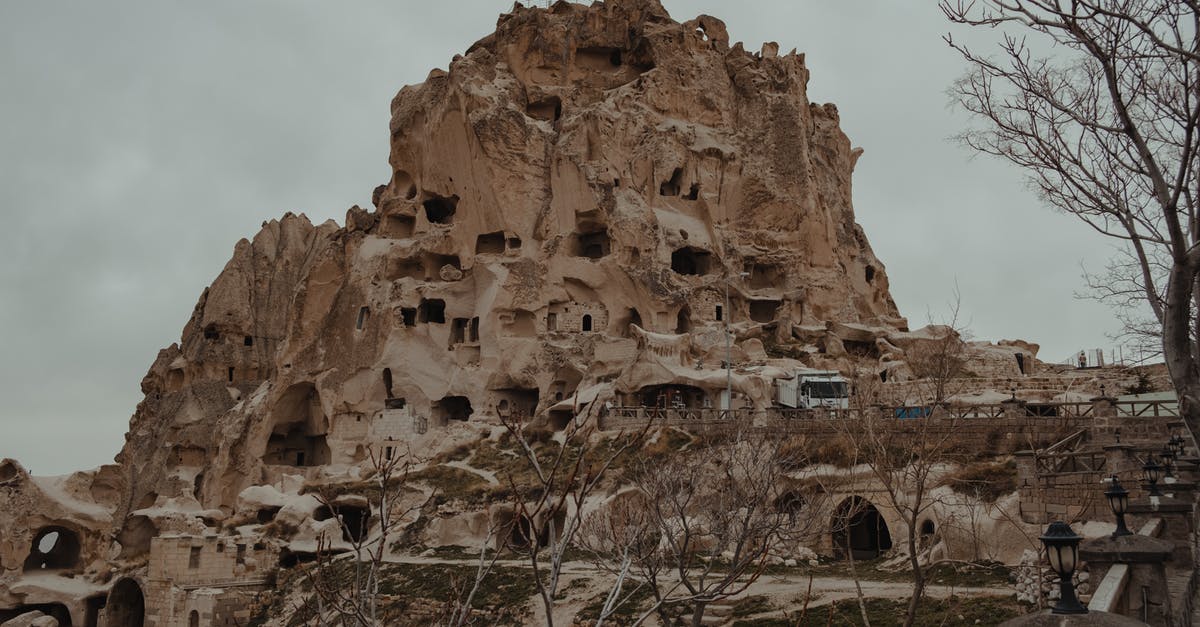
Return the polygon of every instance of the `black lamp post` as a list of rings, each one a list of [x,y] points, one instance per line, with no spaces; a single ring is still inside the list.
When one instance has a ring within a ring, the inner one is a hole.
[[[1164,474],[1165,478],[1174,478],[1173,465],[1175,454],[1172,446],[1168,443],[1164,447],[1159,457],[1163,460]]]
[[[1148,454],[1145,462],[1142,467],[1144,478],[1147,482],[1148,495],[1152,497],[1159,497],[1163,496],[1157,485],[1158,481],[1162,478],[1162,468],[1155,460],[1152,454]]]
[[[1080,614],[1087,613],[1087,609],[1081,604],[1076,595],[1073,583],[1073,577],[1078,561],[1078,548],[1082,538],[1073,532],[1067,523],[1057,521],[1050,524],[1040,539],[1043,543],[1051,567],[1060,577],[1060,598],[1051,610],[1052,614]]]
[[[1170,438],[1169,443],[1177,459],[1183,456],[1185,447],[1185,440],[1180,434],[1176,433]]]
[[[1104,493],[1116,518],[1116,529],[1110,537],[1114,538],[1133,534],[1127,527],[1125,520],[1125,514],[1127,513],[1129,501],[1128,491],[1121,486],[1115,473],[1111,478],[1111,485]]]

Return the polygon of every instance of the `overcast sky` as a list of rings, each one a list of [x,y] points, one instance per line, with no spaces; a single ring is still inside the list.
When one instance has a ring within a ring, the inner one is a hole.
[[[160,348],[176,341],[199,295],[226,263],[237,239],[254,235],[262,222],[292,211],[305,213],[316,223],[332,217],[341,223],[349,205],[370,206],[371,189],[387,180],[389,100],[402,85],[418,82],[494,28],[497,15],[513,5],[505,0],[461,0],[457,2],[278,0],[71,2],[0,2],[0,440],[0,457],[17,457],[36,474],[56,474],[112,462],[140,395],[139,383]],[[1116,323],[1108,308],[1073,297],[1080,288],[1080,265],[1100,266],[1111,246],[1070,218],[1047,210],[1025,188],[1020,170],[970,153],[947,139],[969,121],[949,105],[946,89],[964,65],[940,38],[949,28],[931,0],[789,0],[730,3],[717,0],[665,0],[667,7],[680,22],[703,12],[725,19],[732,39],[753,50],[769,40],[807,53],[812,101],[837,103],[850,141],[866,149],[854,177],[856,214],[888,272],[899,309],[916,327],[944,314],[957,281],[965,317],[976,339],[1022,338],[1041,344],[1044,360],[1062,361],[1081,348],[1107,347]]]

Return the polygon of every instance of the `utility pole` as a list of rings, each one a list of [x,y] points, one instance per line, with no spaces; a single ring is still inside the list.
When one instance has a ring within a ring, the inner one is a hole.
[[[730,278],[727,269],[724,284],[724,312],[726,351],[726,357],[725,364],[727,377],[727,384],[724,410],[732,410],[732,369],[731,355],[732,335],[730,325],[732,315],[732,311],[730,306],[729,291]],[[748,272],[740,272],[737,276],[740,280],[750,275]]]

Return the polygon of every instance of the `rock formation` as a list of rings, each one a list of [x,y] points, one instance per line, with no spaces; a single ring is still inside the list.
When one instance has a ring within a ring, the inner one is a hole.
[[[603,399],[672,383],[692,386],[716,405],[723,386],[724,330],[727,322],[736,336],[735,366],[752,360],[762,343],[790,339],[795,329],[848,323],[893,330],[905,327],[887,290],[887,276],[853,217],[850,180],[858,152],[839,128],[836,107],[809,103],[804,55],[777,55],[773,45],[754,55],[731,43],[721,21],[705,16],[681,24],[673,21],[656,1],[615,1],[588,7],[561,2],[548,10],[518,7],[500,19],[496,31],[421,84],[403,88],[392,102],[390,181],[375,191],[376,211],[351,208],[344,229],[288,215],[237,246],[232,260],[200,300],[179,344],[163,351],[143,382],[145,394],[118,462],[133,469],[126,501],[135,504],[168,498],[190,500],[197,510],[232,509],[244,487],[276,481],[280,469],[351,465],[364,459],[364,448],[388,440],[431,439],[452,421],[493,422],[510,411],[549,420],[549,409],[575,392],[608,381]],[[733,388],[747,405],[770,404],[770,384],[739,372]]]
[[[236,245],[232,259],[199,300],[178,344],[162,350],[141,383],[144,394],[115,465],[53,484],[39,483],[12,462],[0,467],[0,489],[34,517],[13,521],[0,532],[0,608],[64,603],[80,623],[106,600],[108,623],[152,610],[168,593],[158,578],[177,552],[218,556],[231,573],[247,577],[269,556],[251,539],[226,552],[214,529],[257,512],[292,516],[302,535],[317,504],[294,497],[298,484],[354,475],[369,449],[438,451],[468,427],[516,415],[559,426],[583,403],[643,404],[669,386],[697,407],[769,407],[773,377],[803,366],[842,367],[867,358],[898,380],[913,376],[903,361],[909,347],[943,336],[935,329],[910,334],[888,291],[888,277],[853,215],[850,180],[860,154],[841,130],[836,106],[809,102],[805,56],[767,44],[754,53],[732,44],[721,20],[706,15],[679,24],[654,0],[608,0],[585,6],[560,1],[547,10],[515,6],[488,35],[422,83],[402,88],[391,104],[391,179],[374,191],[374,211],[351,207],[343,227],[289,214]],[[56,595],[40,592],[22,565],[46,530],[61,527],[71,535],[61,561],[28,568],[80,575]],[[1010,375],[1018,375],[1015,353],[1035,361],[1036,345],[994,346]],[[733,399],[725,398],[727,358],[732,364]]]

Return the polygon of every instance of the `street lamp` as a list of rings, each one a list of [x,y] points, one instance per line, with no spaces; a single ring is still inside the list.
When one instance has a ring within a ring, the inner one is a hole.
[[[1165,478],[1174,478],[1173,469],[1173,463],[1175,455],[1174,451],[1169,441],[1164,447],[1160,454],[1160,457],[1163,461],[1163,463]]]
[[[1143,476],[1147,483],[1148,496],[1155,497],[1159,497],[1163,496],[1162,492],[1158,489],[1157,483],[1162,477],[1162,468],[1155,460],[1152,453],[1148,454],[1142,468],[1143,472]]]
[[[1120,485],[1117,475],[1114,474],[1111,478],[1111,485],[1104,493],[1116,518],[1117,524],[1116,528],[1111,537],[1116,538],[1121,536],[1132,535],[1132,532],[1126,527],[1125,516],[1128,510],[1129,498],[1129,492]]]
[[[1174,452],[1176,457],[1179,458],[1184,454],[1185,444],[1185,440],[1180,434],[1176,433],[1169,440],[1169,444]]]
[[[1073,532],[1066,522],[1057,521],[1050,524],[1040,539],[1043,543],[1050,566],[1060,577],[1060,598],[1051,610],[1052,614],[1080,614],[1087,613],[1087,609],[1081,604],[1076,595],[1073,583],[1073,577],[1078,561],[1078,548],[1082,538]]]

